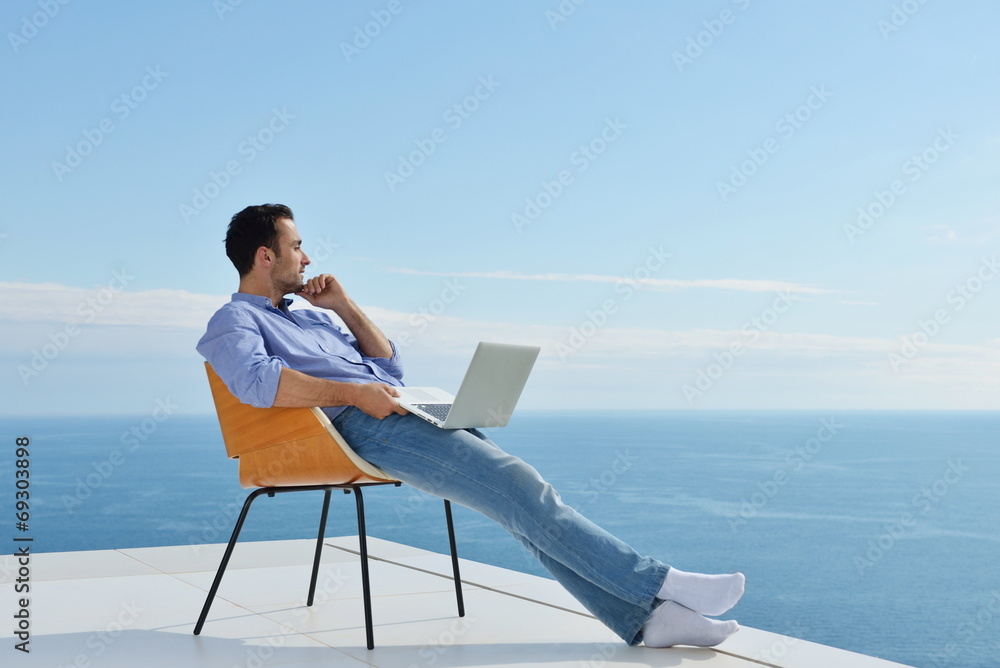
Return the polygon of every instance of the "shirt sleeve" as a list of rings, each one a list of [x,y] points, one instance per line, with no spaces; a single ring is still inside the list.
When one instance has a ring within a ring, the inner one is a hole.
[[[395,344],[390,339],[389,343],[392,348],[392,354],[390,358],[368,357],[361,354],[364,361],[378,366],[391,376],[402,382],[403,376],[403,369],[400,357]]]
[[[244,403],[257,407],[267,408],[272,406],[276,395],[282,368],[287,366],[281,358],[268,354],[260,328],[254,319],[234,308],[223,308],[214,314],[209,322],[206,332],[197,344],[197,350],[208,362],[233,394]]]
[[[355,336],[348,330],[342,327],[336,322],[330,319],[332,326],[336,328],[350,345],[358,352],[364,362],[375,365],[397,380],[402,384],[403,374],[403,365],[399,354],[398,349],[393,341],[389,340],[390,345],[392,349],[392,354],[389,358],[365,356],[360,350],[360,346]]]

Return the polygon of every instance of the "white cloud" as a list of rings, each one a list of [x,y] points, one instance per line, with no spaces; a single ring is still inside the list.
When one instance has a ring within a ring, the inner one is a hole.
[[[533,343],[543,346],[543,356],[557,358],[559,345],[573,348],[571,359],[597,358],[648,357],[710,354],[739,342],[749,350],[770,350],[786,356],[838,356],[846,354],[885,354],[900,347],[898,339],[848,337],[824,334],[766,331],[757,329],[731,330],[696,329],[682,330],[593,326],[584,321],[573,326],[523,325],[450,316],[405,312],[366,305],[365,312],[394,340],[406,348],[439,354],[465,355],[480,340]],[[182,328],[202,331],[211,315],[231,297],[164,289],[137,291],[75,288],[51,283],[0,283],[0,289],[10,297],[0,302],[0,322],[8,325],[84,323],[94,326],[127,326],[145,328]],[[988,360],[1000,353],[999,338],[984,346],[928,344],[920,354],[929,357],[939,354]],[[313,308],[302,302],[299,307]]]
[[[19,323],[67,323],[126,326],[203,329],[209,318],[230,297],[193,293],[182,290],[161,289],[142,291],[131,291],[121,289],[120,283],[110,281],[108,285],[90,289],[71,287],[53,283],[0,283],[0,291],[7,297],[0,301],[0,322]]]
[[[528,395],[536,407],[565,407],[599,400],[620,407],[686,407],[679,389],[739,343],[743,351],[699,407],[744,407],[751,405],[782,407],[821,406],[979,408],[995,405],[1000,395],[1000,338],[971,345],[928,343],[894,372],[887,355],[901,350],[899,338],[849,337],[819,333],[746,330],[628,328],[580,322],[573,326],[528,325],[362,307],[400,348],[407,365],[408,380],[426,384],[458,383],[477,342],[483,340],[540,345],[542,350]],[[16,364],[29,364],[33,353],[71,322],[83,324],[83,312],[97,315],[72,340],[66,355],[52,361],[51,381],[69,395],[87,392],[88,382],[60,376],[88,360],[101,360],[104,376],[130,378],[135,358],[148,360],[151,378],[169,376],[177,366],[198,368],[194,344],[212,313],[230,297],[175,290],[119,291],[74,288],[48,283],[2,283],[0,287],[8,297],[0,303],[0,351]]]
[[[692,289],[714,289],[749,292],[786,292],[806,294],[827,294],[835,291],[818,287],[774,280],[732,279],[662,279],[652,278],[636,279],[632,277],[597,274],[578,274],[556,273],[527,274],[505,271],[481,272],[435,272],[393,267],[389,271],[403,274],[455,278],[473,278],[530,281],[622,283],[632,283],[656,290],[671,292]]]
[[[958,237],[957,232],[953,229],[946,225],[939,224],[927,225],[921,227],[922,230],[926,230],[934,232],[930,236],[926,237],[925,241],[932,244],[944,244],[954,242]]]

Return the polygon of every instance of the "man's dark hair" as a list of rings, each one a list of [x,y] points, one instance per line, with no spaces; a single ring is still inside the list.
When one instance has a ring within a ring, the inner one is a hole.
[[[280,257],[280,250],[275,243],[278,235],[277,221],[282,218],[294,219],[290,207],[278,204],[262,204],[248,207],[233,216],[229,225],[225,241],[226,253],[236,268],[241,278],[248,274],[252,269],[257,249],[263,246],[271,249]]]

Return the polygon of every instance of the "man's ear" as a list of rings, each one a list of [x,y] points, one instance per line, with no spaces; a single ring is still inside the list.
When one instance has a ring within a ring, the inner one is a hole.
[[[255,256],[255,260],[262,268],[270,268],[274,259],[274,254],[272,250],[265,246],[260,246],[257,250]]]

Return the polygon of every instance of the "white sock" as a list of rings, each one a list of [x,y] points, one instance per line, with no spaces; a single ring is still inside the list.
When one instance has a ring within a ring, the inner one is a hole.
[[[716,646],[740,628],[736,621],[723,621],[709,619],[689,609],[671,601],[665,601],[654,610],[643,627],[643,641],[646,646],[658,648],[685,645],[704,647]]]
[[[690,573],[671,567],[656,597],[666,601],[673,601],[696,612],[710,616],[721,615],[733,607],[739,600],[743,594],[745,586],[745,576],[741,573],[714,575]]]

